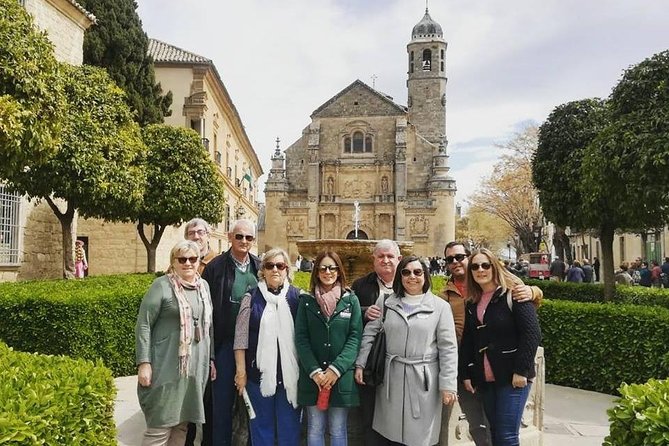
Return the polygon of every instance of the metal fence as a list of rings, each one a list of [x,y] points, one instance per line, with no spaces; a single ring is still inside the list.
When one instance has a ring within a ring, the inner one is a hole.
[[[21,195],[7,190],[6,186],[0,184],[0,264],[9,265],[17,265],[19,262],[19,216]]]

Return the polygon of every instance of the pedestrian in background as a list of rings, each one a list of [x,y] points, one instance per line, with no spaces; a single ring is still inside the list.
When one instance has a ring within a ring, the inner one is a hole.
[[[75,243],[75,249],[74,253],[75,261],[75,277],[80,279],[85,277],[85,272],[88,268],[88,264],[84,247],[84,242],[78,239]]]

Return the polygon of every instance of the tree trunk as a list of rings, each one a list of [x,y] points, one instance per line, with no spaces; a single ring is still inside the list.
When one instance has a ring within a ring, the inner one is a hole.
[[[74,268],[74,244],[73,223],[75,211],[75,207],[70,203],[68,201],[66,211],[62,212],[51,198],[47,197],[45,200],[56,216],[61,224],[63,261],[63,278],[68,279],[75,279]]]
[[[156,252],[162,236],[166,227],[166,225],[154,224],[154,231],[152,239],[150,241],[146,236],[144,230],[145,224],[139,219],[137,226],[138,233],[147,251],[147,272],[151,273],[155,273],[156,269]]]
[[[615,291],[614,265],[613,256],[613,245],[615,229],[610,227],[602,226],[600,229],[600,237],[602,253],[601,268],[602,268],[604,284],[604,297],[606,301],[612,301]]]

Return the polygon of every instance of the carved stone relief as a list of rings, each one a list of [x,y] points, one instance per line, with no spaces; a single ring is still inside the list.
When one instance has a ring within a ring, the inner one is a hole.
[[[287,236],[304,236],[305,223],[303,218],[297,217],[291,217],[287,222]]]
[[[410,229],[412,235],[427,235],[429,228],[429,219],[424,216],[417,216],[410,219]]]

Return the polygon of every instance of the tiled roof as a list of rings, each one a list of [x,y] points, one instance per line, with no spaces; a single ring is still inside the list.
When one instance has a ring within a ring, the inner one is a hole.
[[[87,17],[87,18],[92,21],[90,22],[97,23],[97,21],[96,17],[77,2],[74,0],[69,0],[69,4],[70,3]]]
[[[149,41],[148,52],[155,62],[189,63],[197,63],[212,64],[211,60],[207,58],[171,45],[156,39],[150,38]]]

